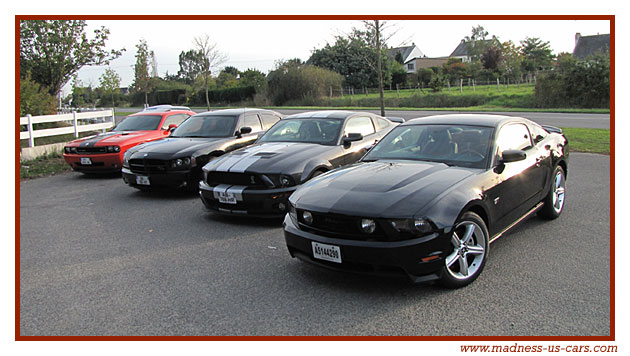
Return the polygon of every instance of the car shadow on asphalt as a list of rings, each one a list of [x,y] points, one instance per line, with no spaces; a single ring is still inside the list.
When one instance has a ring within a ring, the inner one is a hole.
[[[422,283],[413,283],[406,277],[402,275],[398,276],[391,276],[373,275],[331,270],[300,262],[295,273],[300,275],[301,278],[308,279],[307,284],[316,286],[319,285],[338,290],[338,291],[352,293],[386,294],[410,293],[417,295],[418,292],[429,294],[441,294],[451,291],[451,289],[444,288],[434,281]]]
[[[282,227],[282,223],[284,218],[264,218],[245,216],[236,216],[226,215],[209,211],[205,211],[205,218],[207,221],[235,225],[257,226],[264,227]]]
[[[102,180],[117,179],[121,179],[122,175],[120,172],[106,173],[85,173],[73,172],[76,173],[73,178],[79,179],[92,180]]]
[[[198,198],[198,194],[196,191],[184,190],[154,189],[152,190],[140,190],[133,188],[129,187],[129,189],[134,191],[132,196],[135,198],[149,200],[189,200],[194,198]]]

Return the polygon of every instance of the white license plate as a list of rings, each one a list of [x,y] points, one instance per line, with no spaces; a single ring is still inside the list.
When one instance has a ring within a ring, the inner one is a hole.
[[[227,192],[218,192],[218,196],[219,200],[220,203],[231,204],[237,204],[237,202],[235,194]]]
[[[83,165],[91,165],[92,163],[91,159],[86,157],[81,157],[80,159],[80,163]]]
[[[141,185],[150,185],[149,177],[145,176],[136,176],[136,184]]]
[[[312,242],[312,246],[313,254],[314,258],[338,263],[342,263],[340,251],[340,247],[332,245],[318,243],[316,242]]]

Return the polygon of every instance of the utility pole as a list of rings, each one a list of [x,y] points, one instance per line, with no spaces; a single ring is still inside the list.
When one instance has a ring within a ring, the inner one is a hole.
[[[385,117],[384,100],[383,87],[382,64],[381,50],[380,33],[381,29],[379,20],[375,20],[375,28],[377,56],[377,67],[379,87],[380,106],[381,112],[381,116]]]

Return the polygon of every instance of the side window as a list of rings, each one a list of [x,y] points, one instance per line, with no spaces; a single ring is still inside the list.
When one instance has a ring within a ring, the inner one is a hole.
[[[360,133],[365,136],[375,133],[374,127],[372,121],[369,117],[354,117],[349,120],[346,125],[344,132],[344,137],[349,133]]]
[[[376,131],[380,131],[388,127],[389,127],[390,123],[389,121],[380,117],[377,117],[373,118],[376,127]]]
[[[246,126],[251,127],[253,133],[254,132],[262,131],[262,127],[259,119],[257,115],[246,115],[244,118],[242,126]]]
[[[263,124],[264,129],[267,130],[273,126],[276,122],[280,120],[280,118],[274,115],[270,114],[263,113],[262,115],[261,113],[261,117]]]
[[[539,142],[546,137],[548,133],[541,127],[535,124],[533,124],[531,125],[532,131],[532,135],[534,139],[535,142]],[[538,141],[537,139],[538,137]]]
[[[532,145],[531,137],[529,132],[526,126],[522,124],[510,124],[503,127],[500,132],[497,140],[498,152],[513,149],[518,149],[522,150],[530,148]]]
[[[176,115],[171,115],[167,117],[164,121],[162,128],[162,129],[167,130],[170,124],[175,124],[179,126],[183,121],[189,117],[189,115],[185,114],[174,114]]]

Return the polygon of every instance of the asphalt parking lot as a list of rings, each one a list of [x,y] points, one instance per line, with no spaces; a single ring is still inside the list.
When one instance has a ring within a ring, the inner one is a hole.
[[[610,335],[610,156],[573,153],[570,160],[565,211],[559,219],[547,223],[535,216],[492,244],[484,273],[470,286],[457,290],[446,290],[434,285],[411,285],[405,281],[337,273],[310,266],[291,258],[286,250],[280,221],[228,218],[205,212],[197,195],[149,194],[127,187],[118,176],[91,178],[74,172],[20,183],[20,335],[440,335],[468,336],[485,335],[557,335],[561,336]]]

